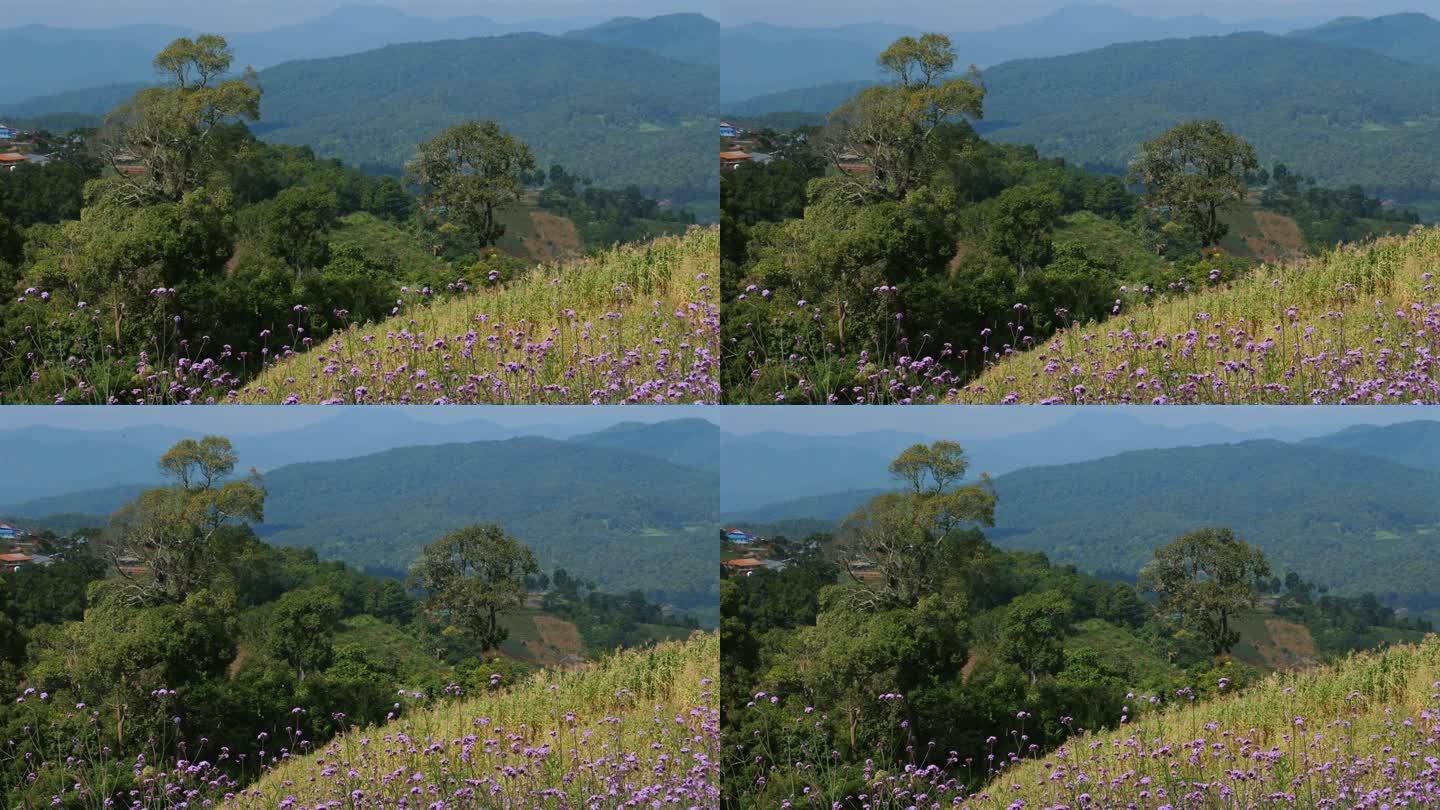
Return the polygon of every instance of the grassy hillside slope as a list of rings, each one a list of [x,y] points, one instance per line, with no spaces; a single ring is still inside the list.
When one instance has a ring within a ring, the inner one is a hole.
[[[304,402],[421,403],[444,401],[483,404],[548,403],[692,402],[718,400],[718,301],[712,279],[719,262],[719,228],[693,228],[688,235],[614,249],[580,262],[540,266],[516,282],[407,311],[379,324],[352,328],[303,353],[292,353],[258,376],[240,395],[248,403]]]
[[[1440,402],[1440,371],[1433,356],[1440,347],[1440,297],[1435,293],[1434,270],[1440,260],[1440,230],[1426,229],[1365,244],[1341,247],[1300,262],[1263,267],[1233,284],[1224,280],[1198,293],[1146,303],[1133,296],[1110,321],[1067,328],[1029,352],[1003,351],[1006,356],[951,399],[963,403],[1023,402],[1088,403],[1304,404]]]
[[[582,669],[542,671],[521,684],[460,699],[376,728],[354,729],[313,754],[292,756],[235,799],[236,807],[325,806],[406,806],[422,797],[424,806],[571,807],[650,806],[654,803],[696,807],[718,804],[719,715],[714,692],[719,669],[720,637],[709,634],[644,650],[621,653]]]
[[[1408,805],[1407,797],[1434,796],[1440,776],[1435,757],[1440,753],[1440,702],[1435,685],[1440,681],[1440,638],[1431,636],[1422,643],[1348,657],[1337,664],[1302,674],[1279,673],[1240,693],[1197,702],[1170,695],[1156,697],[1165,708],[1151,711],[1146,696],[1137,696],[1129,722],[1117,731],[1076,736],[1055,752],[1026,758],[1012,765],[966,805],[976,807],[1128,806],[1142,796],[1155,806],[1196,807],[1380,807]],[[1205,691],[1214,692],[1219,685],[1204,684]]]

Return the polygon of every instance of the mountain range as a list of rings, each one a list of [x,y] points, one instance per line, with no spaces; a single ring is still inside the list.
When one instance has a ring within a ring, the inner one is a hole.
[[[893,486],[887,465],[901,451],[914,444],[949,438],[963,443],[973,476],[984,472],[993,476],[1028,467],[1094,459],[1132,450],[1224,443],[1260,438],[1295,440],[1326,429],[1293,427],[1242,431],[1220,424],[1197,424],[1171,428],[1153,425],[1121,410],[1079,410],[1058,425],[997,438],[966,437],[962,420],[953,432],[872,431],[851,435],[806,435],[771,431],[747,434],[724,433],[721,438],[721,509],[728,515],[756,519],[756,511],[777,501],[822,496],[849,490],[877,490]]]
[[[714,576],[715,533],[718,516],[715,425],[702,419],[680,419],[649,424],[627,422],[558,439],[535,436],[493,437],[517,432],[478,419],[450,425],[429,425],[385,410],[360,408],[311,428],[236,438],[241,457],[279,460],[304,454],[316,460],[291,462],[263,471],[267,497],[264,523],[256,529],[269,543],[314,548],[322,557],[401,577],[424,545],[463,525],[494,521],[534,549],[545,571],[561,566],[609,591],[638,590],[683,608],[704,608],[713,602],[718,586]],[[25,440],[34,459],[52,467],[86,468],[91,477],[111,476],[109,485],[0,508],[10,519],[42,526],[50,513],[67,513],[63,524],[73,527],[77,514],[90,515],[92,526],[147,487],[162,483],[154,469],[159,453],[181,434],[162,428],[139,428],[116,435],[53,430],[9,431],[0,435],[0,456],[6,457]],[[148,480],[119,478],[146,466]],[[362,449],[388,443],[390,448],[368,453]],[[348,450],[335,446],[348,436]]]
[[[680,204],[713,200],[718,188],[718,169],[712,156],[718,74],[713,58],[719,26],[701,15],[682,14],[646,20],[622,19],[557,36],[530,32],[464,38],[472,32],[457,28],[443,40],[403,42],[362,51],[358,34],[351,45],[318,47],[316,57],[286,61],[261,70],[256,78],[263,91],[259,120],[250,128],[266,141],[311,146],[317,154],[375,171],[400,174],[419,142],[464,119],[492,119],[527,142],[542,168],[558,163],[606,188],[640,187],[646,194]],[[144,86],[117,68],[87,71],[89,85],[0,106],[0,114],[25,119],[80,113],[96,122]],[[0,71],[7,56],[0,46]],[[345,55],[326,55],[339,48]]]
[[[618,18],[592,26],[582,17],[539,18],[520,22],[500,22],[480,15],[440,19],[425,18],[381,5],[349,4],[309,21],[260,31],[222,32],[231,45],[237,65],[261,69],[285,62],[353,54],[396,44],[495,36],[524,32],[558,35],[627,48],[652,49],[676,60],[716,64],[719,25],[697,14],[673,14],[650,19]],[[175,38],[209,32],[162,24],[139,24],[106,29],[85,29],[35,25],[0,29],[0,75],[25,79],[0,86],[0,107],[29,98],[95,87],[100,84],[154,81],[155,75],[151,62],[156,53]]]
[[[879,53],[899,36],[918,35],[922,31],[905,26],[876,23],[807,28],[752,24],[723,29],[720,42],[722,63],[721,102],[728,103],[763,95],[829,83],[879,79],[875,61]],[[1075,53],[1116,43],[1226,34],[1242,31],[1286,32],[1297,28],[1296,20],[1261,19],[1230,23],[1200,15],[1160,18],[1138,15],[1116,7],[1101,5],[1069,5],[1031,21],[982,31],[948,32],[961,64],[984,67],[1011,60]]]
[[[1440,127],[1440,21],[1414,14],[1362,20],[1348,18],[1284,35],[1256,31],[1118,43],[1058,56],[1012,59],[984,69],[985,114],[976,129],[991,140],[1034,145],[1045,156],[1057,156],[1099,172],[1124,173],[1143,142],[1190,118],[1214,118],[1251,143],[1265,167],[1279,162],[1327,187],[1361,186],[1368,194],[1422,207],[1422,214],[1433,216],[1440,197],[1440,163],[1431,147]],[[773,93],[722,105],[725,115],[752,117],[784,112],[809,113],[817,121],[868,83],[863,76],[832,71],[824,82],[805,87],[772,88]]]
[[[24,459],[24,464],[0,464],[0,513],[34,518],[57,512],[87,512],[106,516],[136,488],[163,480],[155,461],[177,441],[219,432],[231,439],[238,457],[237,470],[257,469],[264,474],[288,464],[351,458],[397,448],[534,436],[591,443],[648,452],[711,470],[717,470],[712,438],[710,453],[699,453],[707,435],[715,436],[719,429],[704,420],[679,419],[658,425],[630,422],[614,425],[612,415],[569,413],[566,418],[508,427],[478,417],[445,424],[418,419],[403,408],[341,408],[327,418],[303,427],[272,430],[200,430],[155,424],[109,430],[82,430],[41,426],[0,430],[0,459]],[[95,489],[115,492],[98,507],[85,508]]]
[[[1277,576],[1289,571],[1348,596],[1368,591],[1392,605],[1440,615],[1440,588],[1436,588],[1435,546],[1440,536],[1440,421],[1416,421],[1383,426],[1361,426],[1298,441],[1260,439],[1115,452],[1072,463],[1041,464],[996,475],[992,482],[998,497],[996,525],[985,533],[999,546],[1043,553],[1054,561],[1117,577],[1134,577],[1156,548],[1188,530],[1225,525],[1265,551]],[[749,510],[725,510],[724,520],[757,524],[814,519],[837,522],[886,487],[874,486],[807,495]],[[980,456],[979,442],[961,442]]]

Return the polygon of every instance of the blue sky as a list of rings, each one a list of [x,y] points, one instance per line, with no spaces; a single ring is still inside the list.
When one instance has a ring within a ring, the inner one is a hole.
[[[1029,20],[1073,3],[1051,0],[899,0],[878,4],[870,0],[793,0],[784,4],[766,0],[543,0],[488,2],[465,0],[372,0],[371,5],[386,5],[421,16],[438,17],[481,15],[508,22],[544,18],[602,18],[619,15],[651,16],[682,11],[700,11],[727,23],[766,21],[823,26],[875,20],[952,31],[979,30]],[[62,0],[52,3],[7,3],[5,26],[34,23],[90,28],[137,23],[159,23],[233,31],[257,30],[285,25],[326,14],[342,4],[339,0],[221,0],[205,4],[188,0]],[[1368,16],[1408,10],[1440,15],[1440,0],[1252,0],[1218,0],[1202,3],[1191,0],[1108,0],[1104,3],[1154,18],[1201,14],[1228,21],[1262,18],[1325,18],[1349,14]]]

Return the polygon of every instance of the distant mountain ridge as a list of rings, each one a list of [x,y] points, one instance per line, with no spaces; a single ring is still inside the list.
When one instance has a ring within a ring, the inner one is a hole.
[[[1344,17],[1335,19],[1316,27],[1294,31],[1290,36],[1339,46],[1369,50],[1397,60],[1419,64],[1440,65],[1440,21],[1424,13],[1408,12],[1370,18],[1358,17]]]
[[[399,173],[413,156],[417,144],[453,124],[472,119],[493,119],[528,143],[541,167],[557,163],[605,188],[639,187],[646,195],[680,204],[713,199],[718,190],[718,166],[713,155],[714,124],[718,121],[717,66],[679,62],[645,49],[600,44],[587,38],[521,33],[500,36],[401,44],[340,56],[286,62],[260,71],[261,117],[250,128],[267,141],[312,146],[317,154],[372,170]],[[139,84],[118,84],[0,107],[3,114],[25,118],[67,111],[103,115],[134,93]],[[95,105],[89,109],[63,109],[73,103]]]
[[[889,489],[895,482],[888,472],[888,463],[907,446],[943,438],[959,441],[966,450],[971,474],[999,475],[1021,468],[1101,458],[1128,450],[1225,443],[1264,437],[1294,439],[1302,435],[1290,430],[1267,430],[1248,433],[1209,423],[1170,428],[1150,425],[1125,412],[1081,410],[1057,425],[999,438],[965,438],[963,422],[951,433],[936,431],[934,435],[894,431],[875,431],[849,436],[810,436],[780,433],[726,434],[721,438],[722,476],[721,508],[727,515],[739,513],[754,519],[755,512],[783,500],[828,495],[839,491]]]
[[[399,447],[507,439],[526,435],[565,440],[583,433],[611,437],[610,446],[620,446],[622,438],[632,441],[632,452],[665,454],[673,452],[665,440],[692,450],[703,443],[693,437],[715,427],[700,420],[675,420],[686,424],[673,428],[666,423],[624,423],[625,433],[611,433],[600,416],[597,423],[576,418],[557,423],[506,428],[485,419],[471,418],[452,423],[436,423],[415,419],[402,408],[337,410],[330,418],[306,427],[268,432],[212,430],[204,431],[156,425],[101,431],[38,427],[0,430],[0,458],[26,458],[26,465],[0,465],[0,512],[36,517],[56,512],[87,511],[81,508],[92,491],[115,488],[117,494],[137,485],[154,485],[162,480],[156,461],[174,442],[211,433],[226,435],[234,444],[241,472],[256,466],[263,472],[294,463],[352,458]],[[103,516],[114,509],[114,505],[92,512]],[[113,497],[101,501],[118,506]]]
[[[920,34],[920,29],[879,23],[827,28],[791,28],[762,25],[740,26],[721,30],[723,104],[828,83],[875,80],[880,77],[874,61],[880,52],[899,36]],[[1200,15],[1165,18],[1141,16],[1117,7],[1102,5],[1069,5],[1030,21],[982,31],[948,32],[961,64],[985,67],[1016,59],[1045,57],[1085,51],[1117,43],[1257,31],[1283,33],[1298,27],[1294,21],[1261,20],[1227,23]]]
[[[565,37],[583,39],[607,46],[642,49],[681,62],[718,66],[720,26],[716,21],[698,13],[678,13],[649,18],[619,17],[598,25],[566,32]]]
[[[1440,535],[1440,453],[1440,421],[1416,421],[1380,427],[1359,426],[1299,442],[1258,439],[1235,443],[1129,451],[1074,463],[1033,466],[996,476],[992,482],[999,499],[995,527],[985,532],[998,546],[1046,553],[1055,562],[1075,564],[1085,571],[1133,575],[1149,560],[1154,549],[1186,531],[1208,526],[1227,526],[1264,550],[1278,576],[1290,570],[1346,596],[1371,591],[1388,604],[1440,614],[1440,587],[1433,585],[1440,568],[1435,562]],[[760,524],[806,519],[839,521],[881,490],[854,490],[802,496],[745,510],[725,510],[722,519]]]
[[[1410,26],[1405,19],[1378,18],[1397,40],[1360,36],[1370,31],[1375,20],[1338,25],[1331,34],[1298,32],[1288,36],[1257,32],[1120,43],[1063,55],[1009,60],[984,69],[985,117],[976,127],[989,140],[1034,145],[1043,155],[1060,157],[1096,171],[1123,173],[1143,142],[1190,118],[1215,118],[1254,145],[1263,166],[1280,162],[1329,188],[1360,185],[1366,193],[1407,203],[1440,201],[1440,159],[1430,147],[1440,134],[1440,65],[1419,63],[1440,52],[1440,23],[1420,14]],[[756,116],[784,112],[806,113],[818,119],[877,77],[835,75],[807,86],[741,99],[726,96],[724,114]]]
[[[532,436],[485,441],[463,441],[399,447],[335,460],[292,463],[265,472],[267,495],[264,523],[256,529],[270,543],[314,548],[323,558],[343,560],[356,567],[402,575],[424,546],[449,531],[474,523],[496,522],[533,548],[547,571],[559,565],[614,592],[637,589],[680,606],[703,608],[711,603],[719,587],[714,578],[715,532],[719,525],[716,472],[666,461],[664,456],[698,451],[716,428],[699,419],[618,426],[613,436],[626,436],[636,449],[605,445],[592,434],[565,440]],[[155,481],[119,485],[42,499],[17,508],[0,506],[0,515],[37,519],[54,512],[92,515],[98,522]]]

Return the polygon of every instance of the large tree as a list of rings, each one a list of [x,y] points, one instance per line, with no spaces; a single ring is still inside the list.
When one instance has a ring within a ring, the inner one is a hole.
[[[450,621],[477,641],[483,651],[496,648],[509,634],[500,624],[499,619],[504,612],[523,607],[527,593],[525,577],[538,573],[539,567],[531,549],[494,524],[462,528],[425,547],[413,573],[415,583],[425,591],[427,608],[448,614]]]
[[[1241,540],[1229,528],[1205,528],[1182,535],[1169,544],[1155,550],[1153,562],[1144,568],[1141,575],[1142,588],[1158,594],[1163,610],[1180,616],[1185,627],[1207,640],[1216,656],[1229,651],[1240,639],[1231,624],[1235,616],[1255,607],[1258,581],[1270,576],[1270,570],[1262,552]]]
[[[102,157],[116,170],[123,200],[132,205],[180,201],[187,193],[207,184],[215,172],[237,152],[244,140],[233,137],[227,125],[234,122],[258,120],[261,92],[249,67],[237,78],[228,78],[233,57],[229,44],[218,34],[176,39],[153,60],[156,70],[168,80],[165,86],[144,89],[108,116],[96,142]]]
[[[1244,200],[1247,189],[1247,174],[1259,166],[1253,147],[1241,138],[1227,131],[1220,122],[1212,120],[1193,120],[1176,126],[1142,145],[1139,157],[1132,163],[1129,179],[1147,187],[1147,201],[1152,207],[1167,209],[1199,237],[1204,248],[1216,243],[1228,232],[1228,227],[1220,218],[1222,211]]]
[[[330,259],[329,235],[338,218],[339,202],[335,192],[318,186],[301,186],[282,190],[266,208],[263,222],[262,243],[271,254],[283,259],[298,275],[324,266]]]
[[[913,445],[892,462],[890,471],[905,487],[904,491],[877,496],[844,523],[839,556],[853,583],[844,593],[852,605],[869,611],[914,607],[927,595],[938,592],[946,569],[941,565],[947,540],[955,530],[974,525],[993,526],[996,497],[986,478],[974,485],[958,486],[969,467],[962,448],[956,442],[938,441],[929,445]]]
[[[1033,685],[1042,677],[1060,672],[1064,665],[1064,637],[1068,634],[1073,614],[1073,605],[1062,593],[1052,590],[1027,593],[1017,596],[1007,608],[1001,624],[999,650],[1002,656],[1028,674]]]
[[[524,186],[524,176],[536,167],[528,145],[504,131],[495,121],[470,121],[452,127],[420,145],[409,171],[424,191],[428,206],[447,208],[448,216],[483,246],[491,245],[505,233],[505,226],[497,220],[500,211],[519,202]]]
[[[342,613],[342,598],[326,585],[288,592],[275,602],[268,626],[268,646],[273,655],[289,664],[296,672],[298,681],[303,683],[308,674],[329,665],[333,656],[333,638]]]
[[[995,254],[1004,258],[1015,268],[1018,278],[1023,279],[1028,271],[1037,270],[1048,265],[1054,256],[1053,229],[1060,216],[1063,203],[1059,192],[1049,187],[1037,185],[1012,186],[1001,193],[996,201],[994,210],[987,222],[986,246]]]
[[[939,158],[936,134],[951,120],[964,116],[982,118],[985,90],[974,67],[965,77],[952,77],[956,56],[948,36],[929,32],[918,38],[906,36],[897,40],[878,57],[879,65],[893,81],[864,90],[832,112],[821,137],[822,150],[842,174],[848,198],[858,203],[881,199],[898,200],[927,182]]]
[[[256,474],[242,480],[229,480],[237,460],[228,439],[211,435],[200,440],[187,439],[178,443],[161,458],[160,467],[175,483],[173,487],[150,489],[115,513],[100,546],[119,573],[124,601],[132,605],[179,604],[192,594],[232,575],[232,563],[255,537],[248,525],[263,520],[264,491]]]

